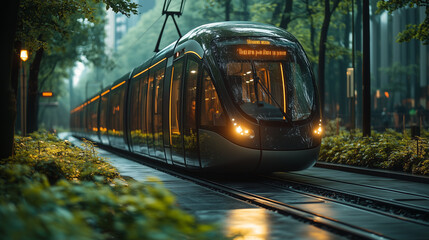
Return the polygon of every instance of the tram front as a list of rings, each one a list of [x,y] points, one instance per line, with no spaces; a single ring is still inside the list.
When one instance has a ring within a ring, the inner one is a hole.
[[[232,123],[233,141],[241,146],[260,149],[260,153],[257,171],[270,171],[299,170],[307,168],[313,165],[317,159],[321,140],[321,125],[317,91],[313,74],[308,60],[302,48],[295,39],[264,37],[234,37],[215,40],[214,46],[223,81],[234,106],[234,113],[229,113]]]

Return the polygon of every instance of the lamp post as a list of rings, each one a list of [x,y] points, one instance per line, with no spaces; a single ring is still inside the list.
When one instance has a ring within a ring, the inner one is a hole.
[[[20,89],[21,101],[21,135],[24,136],[26,135],[26,128],[27,124],[26,119],[26,108],[27,90],[26,77],[25,72],[26,74],[25,67],[25,61],[27,61],[29,57],[28,55],[28,51],[24,49],[22,49],[20,53],[21,65],[21,81],[20,85],[21,85]]]
[[[355,129],[355,93],[354,74],[354,68],[347,68],[347,73],[346,71],[347,79],[347,98],[349,99],[350,103],[350,129]]]

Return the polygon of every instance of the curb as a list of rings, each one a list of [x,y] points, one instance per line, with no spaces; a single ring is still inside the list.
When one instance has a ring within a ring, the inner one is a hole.
[[[361,167],[351,166],[340,164],[329,163],[323,162],[316,162],[315,167],[325,168],[350,172],[369,175],[383,177],[409,181],[429,184],[429,177],[425,176],[409,174],[410,173],[403,173],[394,171],[374,169],[367,168]]]

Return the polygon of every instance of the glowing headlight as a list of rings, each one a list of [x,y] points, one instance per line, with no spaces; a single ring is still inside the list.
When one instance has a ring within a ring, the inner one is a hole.
[[[236,132],[240,134],[244,133],[243,132],[243,128],[242,130],[241,126],[237,126],[236,128]]]
[[[248,129],[242,126],[236,122],[235,123],[235,119],[232,119],[234,127],[236,133],[242,135],[240,136],[244,136],[249,137],[253,139],[255,136],[254,131],[252,129]]]
[[[322,133],[323,132],[321,120],[320,121],[318,128],[314,130],[314,132],[315,134],[320,136]]]

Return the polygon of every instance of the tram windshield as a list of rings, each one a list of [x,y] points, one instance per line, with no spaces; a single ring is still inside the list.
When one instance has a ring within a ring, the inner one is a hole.
[[[297,121],[307,119],[311,114],[315,98],[315,91],[312,76],[308,64],[304,59],[305,55],[302,51],[295,43],[282,39],[266,39],[262,38],[258,39],[253,38],[251,39],[236,38],[217,42],[216,46],[222,73],[223,73],[226,84],[232,95],[235,103],[239,105],[242,110],[251,117],[264,120],[274,120]]]

